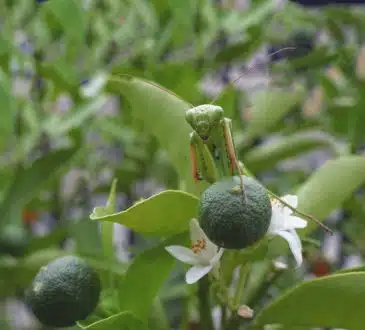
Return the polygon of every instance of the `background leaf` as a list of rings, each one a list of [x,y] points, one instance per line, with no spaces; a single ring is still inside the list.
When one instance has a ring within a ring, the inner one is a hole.
[[[100,216],[94,212],[90,216],[91,220],[108,221],[118,223],[134,230],[139,233],[146,234],[169,235],[180,233],[188,230],[188,223],[190,219],[197,216],[198,199],[192,195],[181,191],[166,190],[151,197],[141,201],[124,211],[110,215]]]
[[[301,87],[296,90],[290,91],[270,90],[258,93],[253,96],[251,112],[246,133],[250,138],[258,136],[266,132],[273,127],[291,110],[300,102],[305,94]]]
[[[317,148],[326,147],[335,152],[337,148],[333,137],[327,134],[318,135],[318,132],[303,132],[283,137],[277,142],[267,144],[251,149],[249,152],[245,153],[244,164],[254,172],[272,168],[277,162],[290,157],[294,157],[304,152]]]
[[[82,9],[82,5],[79,1],[73,0],[50,0],[45,4],[44,8],[52,17],[62,28],[67,37],[74,41],[79,41],[85,36],[86,28],[86,19],[85,10]]]
[[[365,305],[363,297],[365,293],[365,287],[363,284],[365,280],[365,272],[357,272],[330,276],[304,282],[292,289],[272,303],[265,307],[257,316],[255,320],[255,325],[276,324],[276,323],[295,326],[331,327],[342,328],[352,330],[363,329],[363,313]]]
[[[298,209],[303,212],[310,214],[321,220],[325,219],[334,209],[341,206],[344,201],[358,188],[365,182],[365,157],[361,156],[345,156],[337,159],[328,161],[318,170],[302,185],[297,193],[299,202]],[[301,232],[305,234],[314,229],[316,224],[310,221],[307,227]]]
[[[191,167],[189,155],[189,134],[192,130],[185,120],[185,112],[192,106],[166,90],[150,82],[135,78],[121,78],[111,77],[107,85],[107,90],[121,95],[126,98],[131,107],[131,115],[143,122],[145,131],[149,132],[156,137],[159,143],[167,152],[170,160],[175,167],[181,179],[185,181],[188,191],[193,191],[193,179],[191,173]]]
[[[79,145],[72,148],[54,151],[49,153],[33,162],[29,167],[20,167],[15,173],[13,181],[8,190],[0,206],[1,221],[10,221],[14,210],[19,210],[37,194],[45,183],[52,178],[54,178],[57,172],[76,154],[79,149]]]
[[[14,132],[14,125],[15,121],[14,106],[11,94],[11,89],[9,80],[6,74],[0,69],[0,102],[1,112],[0,129],[1,133],[0,144],[0,149],[1,151],[7,141],[4,140],[9,139]]]
[[[132,312],[143,320],[147,319],[149,314],[150,309],[156,296],[167,277],[175,261],[165,250],[166,246],[174,244],[181,244],[187,242],[187,235],[183,234],[173,237],[141,253],[133,260],[124,277],[119,290],[120,302],[120,309],[127,310]],[[145,279],[148,275],[148,280]]]

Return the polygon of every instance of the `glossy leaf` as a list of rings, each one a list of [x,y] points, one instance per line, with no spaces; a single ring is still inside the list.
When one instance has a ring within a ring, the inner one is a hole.
[[[257,316],[255,320],[255,325],[274,324],[280,324],[296,326],[330,327],[349,329],[354,330],[363,328],[363,318],[365,287],[363,284],[365,280],[365,272],[358,272],[330,276],[300,283],[299,285],[292,289],[272,303],[266,306]]]
[[[119,290],[120,309],[130,311],[143,320],[147,319],[152,305],[156,296],[167,277],[174,264],[175,260],[165,251],[165,246],[176,244],[180,244],[187,242],[187,234],[182,234],[173,237],[143,252],[134,258],[124,277]],[[147,275],[148,280],[145,279]]]
[[[304,95],[302,88],[297,89],[292,91],[270,90],[255,94],[252,100],[252,105],[250,117],[247,128],[246,135],[251,138],[254,137],[259,136],[272,128],[290,111],[297,105],[300,103]]]
[[[299,202],[298,209],[303,212],[310,214],[323,221],[332,211],[341,206],[344,201],[358,188],[365,182],[365,157],[361,156],[344,156],[326,163],[318,170],[302,185],[297,193]],[[308,233],[317,225],[309,220],[307,227],[301,231],[304,234]]]
[[[164,89],[150,82],[133,77],[122,77],[124,78],[111,77],[107,85],[107,90],[114,93],[122,95],[129,102],[131,109],[131,114],[136,119],[144,123],[144,130],[152,134],[157,138],[159,143],[167,152],[170,160],[175,167],[179,175],[181,180],[185,181],[187,191],[193,191],[193,181],[191,173],[191,168],[189,150],[189,136],[191,129],[185,120],[185,113],[191,106],[176,96]]]
[[[127,311],[123,311],[123,312],[116,314],[86,326],[84,326],[79,321],[78,325],[81,329],[86,330],[118,330],[122,329],[131,330],[147,330],[148,328],[145,323],[144,323],[133,314]]]
[[[255,172],[272,168],[278,162],[285,159],[299,155],[301,153],[317,148],[326,147],[335,152],[336,154],[337,148],[334,139],[327,134],[318,134],[318,132],[303,132],[283,137],[277,142],[266,144],[252,149],[245,154],[244,160],[245,166],[246,166]]]
[[[147,199],[141,200],[126,210],[121,212],[108,215],[100,214],[99,208],[94,209],[90,217],[92,220],[107,221],[121,224],[140,233],[158,235],[170,235],[180,233],[188,230],[188,226],[189,220],[197,215],[198,199],[192,195],[181,191],[168,190],[157,194]]]

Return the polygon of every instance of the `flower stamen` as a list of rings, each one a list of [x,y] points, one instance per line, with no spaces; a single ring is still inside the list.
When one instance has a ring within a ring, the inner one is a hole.
[[[199,252],[201,252],[201,250],[205,250],[206,246],[206,241],[204,238],[196,241],[198,242],[194,244],[193,243],[191,248],[192,250],[195,254]]]

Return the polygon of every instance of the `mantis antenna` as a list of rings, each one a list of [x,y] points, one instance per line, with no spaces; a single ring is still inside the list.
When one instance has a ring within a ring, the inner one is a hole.
[[[253,64],[249,66],[246,72],[239,74],[238,77],[237,77],[226,86],[224,88],[221,92],[219,92],[217,96],[213,98],[213,99],[210,103],[210,104],[214,104],[225,92],[228,88],[229,87],[239,80],[249,72],[253,69],[255,68],[255,64]],[[286,50],[294,50],[297,48],[293,47],[286,47],[278,50],[267,55],[269,57],[273,56],[273,55],[277,54]]]

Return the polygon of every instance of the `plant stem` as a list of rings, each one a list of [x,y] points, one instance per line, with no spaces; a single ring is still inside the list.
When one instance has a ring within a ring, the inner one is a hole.
[[[198,283],[198,295],[199,303],[200,321],[200,325],[199,329],[202,330],[210,330],[214,329],[213,324],[211,312],[211,308],[210,304],[209,295],[210,290],[209,289],[210,285],[209,281],[207,277],[203,277]]]
[[[230,318],[226,324],[225,330],[237,330],[239,326],[239,322],[243,320],[237,315],[237,310],[240,304],[241,299],[242,295],[245,285],[247,276],[247,272],[248,268],[246,264],[242,264],[240,268],[238,281],[235,294],[233,301],[233,308],[232,313]]]
[[[239,307],[242,294],[245,285],[247,274],[247,266],[244,264],[240,266],[239,277],[237,286],[233,302],[233,304],[236,310]]]

